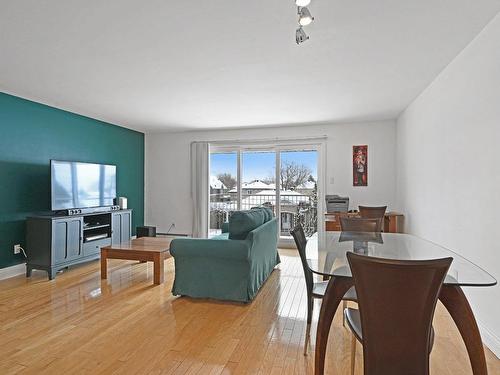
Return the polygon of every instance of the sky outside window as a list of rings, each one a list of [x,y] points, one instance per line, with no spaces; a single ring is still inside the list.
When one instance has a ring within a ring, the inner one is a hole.
[[[299,165],[303,165],[308,168],[309,168],[314,179],[317,181],[317,151],[282,151],[280,158],[282,164],[287,162],[291,163],[292,162]]]
[[[275,152],[242,152],[242,182],[250,182],[256,180],[274,180],[275,176],[276,155]]]
[[[242,164],[243,162],[242,176],[243,182],[250,182],[254,180],[266,180],[275,176],[275,152],[242,152]],[[212,153],[210,162],[211,164],[211,175],[216,176],[222,173],[229,173],[236,177],[237,173],[237,155],[235,151],[234,153]],[[309,168],[313,177],[317,180],[317,151],[282,151],[281,156],[282,162],[293,162],[299,165],[303,165]]]
[[[225,173],[229,173],[235,177],[237,176],[237,152],[231,153],[211,153],[210,158],[210,167],[211,169],[210,174],[214,176]]]

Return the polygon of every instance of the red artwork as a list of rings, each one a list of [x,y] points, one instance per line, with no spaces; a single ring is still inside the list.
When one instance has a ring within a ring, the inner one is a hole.
[[[368,186],[368,158],[367,145],[359,145],[357,146],[353,146],[353,186]]]

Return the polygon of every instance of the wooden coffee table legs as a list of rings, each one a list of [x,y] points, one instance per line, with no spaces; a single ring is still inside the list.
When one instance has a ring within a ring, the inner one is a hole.
[[[119,251],[111,249],[101,248],[101,279],[107,279],[107,259],[138,260],[142,262],[151,261],[154,263],[154,274],[153,281],[155,285],[163,284],[164,280],[164,261],[168,256],[168,252],[145,253],[145,252],[140,253],[136,253]]]
[[[101,263],[101,279],[107,279],[107,251],[105,248],[101,248],[100,265]]]
[[[154,260],[153,258],[154,266],[154,284],[158,285],[164,282],[164,257],[163,253],[156,253],[158,254],[154,254]]]
[[[450,314],[460,332],[463,340],[466,346],[474,375],[487,375],[487,368],[484,350],[479,330],[471,308],[460,286],[447,285],[443,285],[439,298]],[[324,374],[325,358],[329,332],[334,315],[341,301],[343,296],[353,284],[352,278],[332,278],[328,284],[325,296],[322,302],[318,324],[315,353],[315,375],[320,375]]]

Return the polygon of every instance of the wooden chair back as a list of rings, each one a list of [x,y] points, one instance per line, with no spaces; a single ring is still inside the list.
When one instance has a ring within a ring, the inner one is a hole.
[[[302,226],[299,223],[290,233],[294,239],[297,248],[299,253],[303,269],[306,282],[306,286],[309,293],[313,288],[313,276],[312,272],[307,264],[306,251],[307,240]]]
[[[384,218],[385,213],[387,208],[387,206],[374,207],[363,206],[359,206],[359,213],[362,218]]]
[[[341,230],[345,232],[381,232],[382,228],[382,219],[378,218],[367,218],[345,217],[340,217]]]
[[[361,319],[364,366],[364,374],[372,375],[429,374],[429,358],[433,315],[441,287],[453,258],[419,261],[402,261],[369,257],[348,252],[347,256],[351,269],[358,297],[358,302]]]

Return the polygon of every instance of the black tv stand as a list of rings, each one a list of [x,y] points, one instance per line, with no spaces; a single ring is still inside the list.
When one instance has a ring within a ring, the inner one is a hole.
[[[98,212],[86,214],[60,216],[57,212],[53,214],[28,217],[27,222],[27,277],[30,277],[33,269],[47,270],[50,279],[54,278],[58,270],[73,265],[100,258],[100,247],[113,245],[130,240],[131,232],[132,210],[116,210],[118,211]]]

